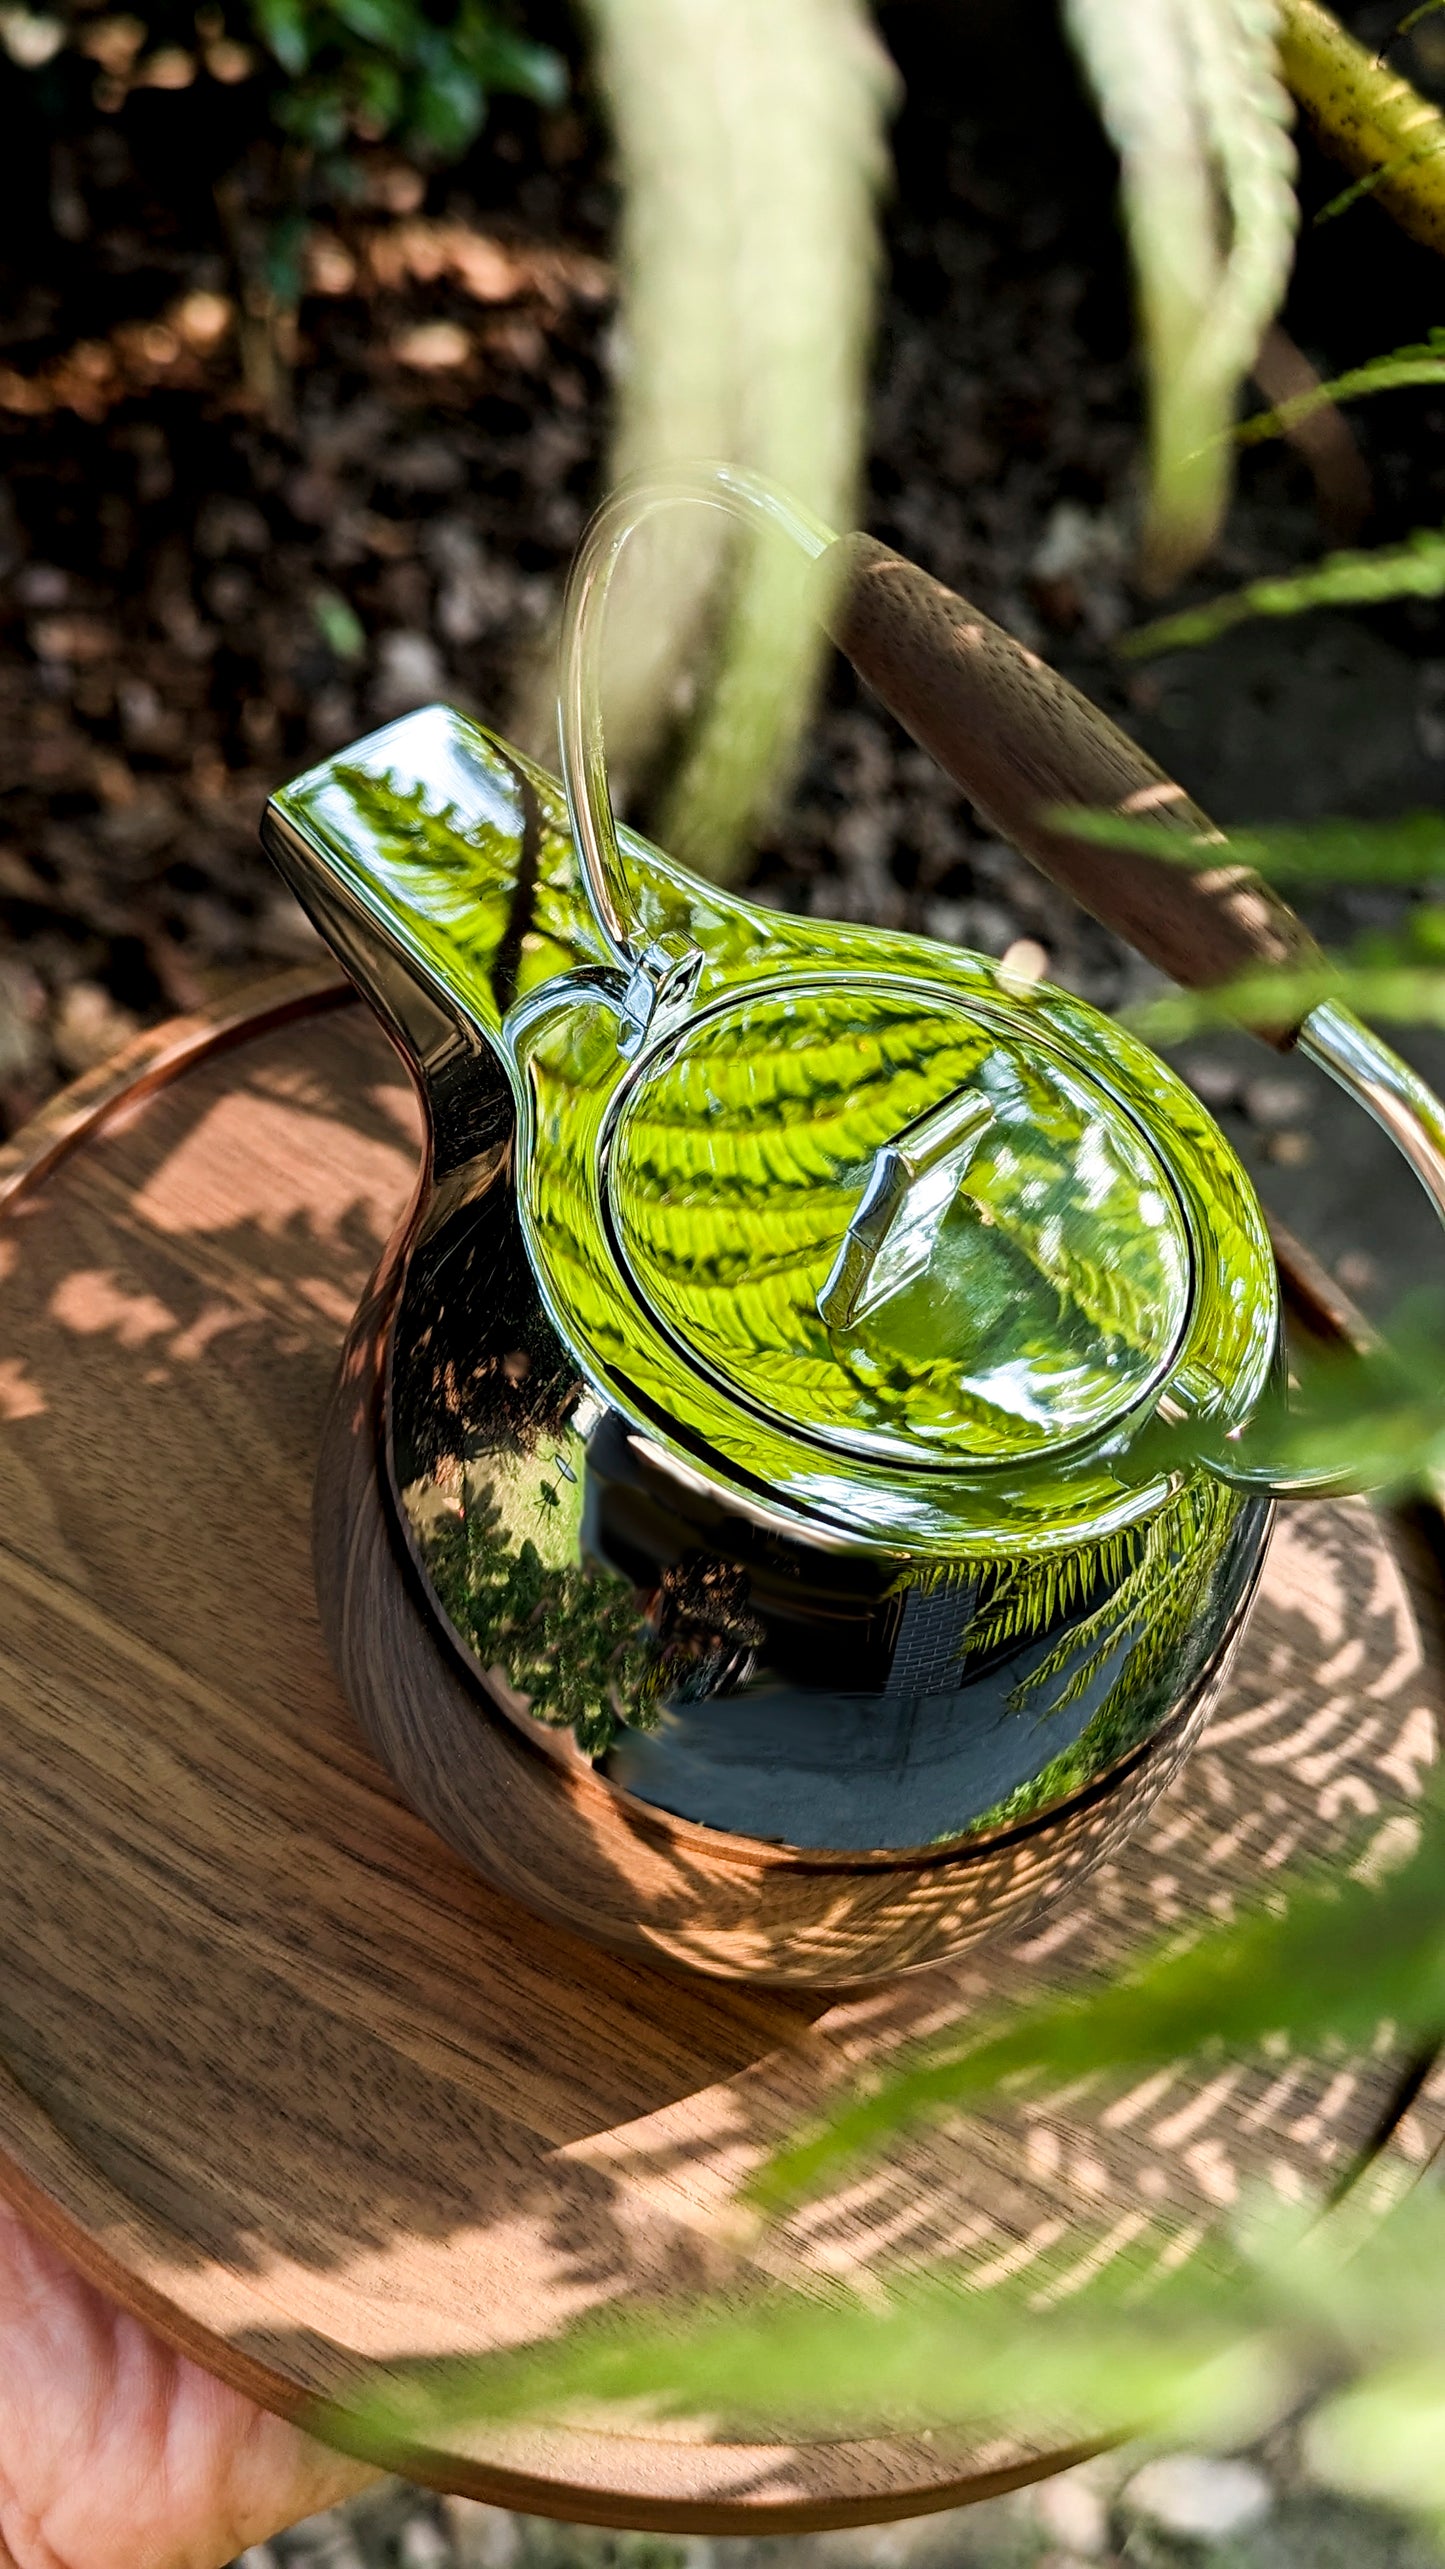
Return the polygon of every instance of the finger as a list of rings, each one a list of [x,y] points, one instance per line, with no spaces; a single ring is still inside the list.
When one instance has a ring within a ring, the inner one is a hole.
[[[176,2352],[80,2277],[55,2248],[0,2204],[0,2537],[16,2569],[216,2569],[281,2528],[352,2494],[377,2475],[253,2404]]]

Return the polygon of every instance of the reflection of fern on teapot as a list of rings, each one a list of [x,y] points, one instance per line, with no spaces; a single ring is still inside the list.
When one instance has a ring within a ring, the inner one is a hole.
[[[596,656],[607,575],[648,494],[605,511],[579,561],[562,700],[566,786],[442,708],[406,718],[290,786],[268,815],[272,852],[402,1046],[426,1101],[431,1151],[422,1191],[358,1325],[349,1376],[379,1348],[371,1462],[398,1560],[474,1721],[554,1743],[559,1864],[576,1868],[575,1919],[607,1829],[643,1844],[793,1850],[826,1915],[857,1917],[833,1942],[780,1929],[766,1953],[771,1976],[834,1980],[940,1955],[1099,1859],[1169,1779],[1216,1696],[1261,1568],[1274,1494],[1249,1428],[1281,1382],[1279,1285],[1259,1205],[1226,1142],[1192,1093],[1139,1041],[1063,991],[1015,983],[990,959],[853,926],[784,917],[697,881],[614,824],[601,755]],[[880,548],[847,543],[835,619],[852,656],[996,822],[1184,979],[1210,980],[1305,933],[1236,867],[1201,875],[1068,839],[1049,806],[1148,795],[1196,832],[1203,820],[1107,722],[984,620]],[[1428,1182],[1430,1100],[1342,1011],[1319,1009],[1299,1039],[1389,1122],[1410,1120]],[[407,1786],[484,1867],[503,1860],[507,1808],[408,1766]],[[364,1715],[395,1754],[384,1672],[347,1661],[345,1583],[322,1600]],[[691,492],[736,501],[818,554],[824,542],[774,494],[722,473]],[[912,1945],[867,1923],[886,1895],[930,1908]],[[669,1949],[719,1969],[718,1946],[668,1913]],[[638,1854],[636,1941],[654,1930]],[[526,1894],[557,1910],[557,1885],[537,1876]]]
[[[970,1663],[1043,1637],[1048,1646],[1010,1687],[1009,1707],[1066,1716],[1107,1679],[1107,1690],[1078,1739],[975,1823],[978,1828],[1003,1826],[1050,1804],[1110,1765],[1150,1733],[1179,1691],[1196,1629],[1226,1568],[1224,1554],[1234,1534],[1234,1512],[1220,1484],[1205,1480],[1189,1483],[1145,1526],[1109,1540],[1097,1556],[1071,1554],[1066,1565],[1078,1581],[1081,1615],[1061,1614],[1050,1564],[1040,1570],[1004,1573],[980,1603],[965,1652]]]

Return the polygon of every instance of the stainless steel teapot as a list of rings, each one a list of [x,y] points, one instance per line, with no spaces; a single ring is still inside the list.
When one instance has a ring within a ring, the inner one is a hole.
[[[1250,1458],[1249,1427],[1281,1365],[1280,1293],[1265,1223],[1247,1178],[1199,1100],[1150,1050],[1080,1000],[927,940],[780,915],[698,881],[613,821],[596,688],[606,584],[631,527],[680,495],[740,508],[817,558],[821,609],[866,678],[1003,831],[1179,978],[1202,983],[1311,951],[1299,923],[1226,855],[1207,875],[1071,839],[1056,806],[1148,809],[1197,835],[1204,818],[1111,724],[994,625],[881,546],[829,538],[766,486],[716,467],[610,504],[578,555],[562,686],[563,783],[445,707],[405,717],[296,780],[267,811],[270,853],[397,1041],[422,1093],[430,1138],[417,1197],[352,1331],[318,1483],[318,1573],[327,1633],[352,1701],[410,1797],[482,1869],[545,1913],[608,1941],[721,1974],[827,1986],[936,1961],[1060,1891],[1120,1840],[1174,1771],[1216,1697],[1261,1570],[1277,1487]],[[1410,1073],[1340,1010],[1327,1005],[1290,1031],[1393,1130],[1442,1204],[1441,1111]],[[1214,1460],[1148,1464],[1148,1422],[1207,1419]]]

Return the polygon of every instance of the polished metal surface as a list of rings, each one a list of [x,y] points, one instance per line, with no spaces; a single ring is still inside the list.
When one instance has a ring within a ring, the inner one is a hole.
[[[857,927],[780,917],[695,880],[615,822],[602,735],[601,656],[609,585],[628,542],[661,508],[702,503],[783,541],[779,577],[809,578],[833,536],[768,483],[709,465],[616,494],[584,537],[567,594],[559,705],[563,784],[442,707],[405,719],[299,779],[269,808],[266,840],[298,894],[392,1030],[422,1089],[431,1147],[419,1197],[384,1269],[384,1389],[375,1462],[398,1546],[487,1719],[593,1768],[627,1805],[710,1829],[855,1870],[911,1863],[915,1897],[950,1908],[928,1951],[948,1951],[1097,1862],[1166,1781],[1216,1692],[1259,1576],[1275,1496],[1339,1485],[1251,1460],[1249,1438],[1283,1380],[1278,1283],[1259,1204],[1222,1136],[1187,1087],[1128,1033],[1061,991],[1009,983],[986,958]],[[1300,1040],[1403,1147],[1445,1216],[1445,1111],[1376,1038],[1327,1005]],[[369,1308],[347,1361],[371,1381],[378,1347]],[[862,1936],[849,1968],[884,1969],[899,1945]]]
[[[962,1088],[916,1120],[878,1150],[833,1266],[817,1298],[818,1313],[829,1329],[845,1329],[930,1266],[939,1227],[957,1193],[960,1180],[995,1112],[991,1099],[976,1089]]]
[[[1297,1039],[1300,1051],[1328,1073],[1338,1086],[1368,1113],[1407,1159],[1441,1218],[1445,1223],[1445,1107],[1420,1077],[1377,1035],[1337,1002],[1319,1003],[1305,1020]],[[1235,1487],[1286,1499],[1339,1494],[1359,1487],[1358,1473],[1346,1465],[1289,1469],[1267,1458],[1252,1464],[1237,1446],[1211,1461],[1213,1470]]]
[[[271,806],[267,844],[412,1061],[433,1139],[391,1318],[380,1468],[402,1542],[488,1716],[562,1735],[625,1795],[709,1827],[811,1849],[977,1848],[1040,1828],[1105,1845],[1089,1812],[1168,1763],[1219,1676],[1262,1560],[1270,1507],[1203,1474],[1139,1476],[1129,1460],[1138,1423],[1170,1388],[1246,1419],[1278,1357],[1275,1273],[1253,1194],[1206,1113],[1156,1057],[1063,992],[1008,990],[989,960],[849,927],[784,918],[692,881],[638,839],[624,842],[639,936],[678,938],[702,958],[688,1004],[628,1055],[618,1049],[628,982],[588,899],[558,784],[450,712],[411,716],[302,778]],[[816,1305],[880,1160],[971,1084],[991,1102],[922,1264],[872,1311],[830,1334]],[[966,1398],[925,1338],[964,1271],[995,1305],[994,1400]],[[1069,1406],[1081,1364],[1099,1398],[1083,1427]]]
[[[802,1847],[871,1851],[983,1840],[1076,1801],[1082,1812],[1109,1778],[1122,1787],[1145,1748],[1210,1693],[1263,1560],[1271,1509],[1200,1476],[1135,1533],[1042,1562],[958,1559],[940,1571],[787,1533],[690,1471],[596,1395],[551,1330],[526,1250],[504,1150],[495,1152],[465,1205],[428,1227],[412,1254],[391,1332],[387,1467],[397,1525],[478,1683],[510,1721],[568,1731],[603,1775],[634,1797],[709,1827]]]
[[[599,1199],[617,1268],[698,1382],[715,1386],[780,1452],[785,1444],[797,1486],[824,1456],[927,1473],[927,1480],[893,1481],[892,1506],[962,1522],[965,1475],[996,1510],[1001,1466],[1029,1461],[1056,1474],[1152,1408],[1205,1309],[1194,1281],[1220,1272],[1205,1248],[1207,1203],[1176,1177],[1139,1118],[1060,1041],[1046,1011],[1015,1016],[916,974],[799,973],[702,1010],[658,1043],[619,1090],[599,1177]],[[877,1185],[882,1169],[898,1169],[897,1207],[848,1316],[826,1307],[828,1279],[851,1232],[863,1267],[865,1208]],[[971,1098],[972,1146],[963,1147],[960,1098]]]
[[[1148,1523],[1174,1487],[1167,1471],[1140,1474],[1137,1429],[1171,1388],[1226,1429],[1252,1416],[1277,1362],[1279,1293],[1265,1227],[1250,1185],[1206,1110],[1150,1050],[1066,992],[1007,987],[992,960],[905,937],[776,914],[694,881],[638,839],[626,848],[645,931],[681,935],[704,956],[691,1008],[630,1061],[616,1047],[625,987],[586,900],[558,784],[459,717],[436,707],[395,724],[295,782],[271,807],[267,844],[415,1061],[437,1132],[436,1174],[445,1177],[502,1110],[472,1094],[497,1085],[517,1118],[513,1175],[526,1250],[554,1328],[590,1382],[684,1471],[700,1469],[742,1505],[814,1540],[938,1561],[1065,1552]],[[996,1118],[961,1180],[935,1285],[963,1274],[999,1339],[977,1384],[946,1379],[951,1356],[922,1333],[959,1317],[935,1292],[914,1293],[907,1338],[865,1322],[866,1346],[830,1342],[816,1305],[881,1146],[969,1079],[988,1088]],[[1016,1303],[1030,1336],[1009,1344]],[[1069,1381],[1084,1366],[1087,1398],[1076,1403]]]
[[[1307,1016],[1298,1038],[1300,1050],[1319,1065],[1368,1112],[1407,1158],[1444,1223],[1445,1219],[1445,1107],[1421,1078],[1372,1031],[1336,1002],[1322,1002]]]

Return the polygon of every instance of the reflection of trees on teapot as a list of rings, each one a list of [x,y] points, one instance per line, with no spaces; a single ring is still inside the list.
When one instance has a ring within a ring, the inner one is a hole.
[[[424,1548],[427,1569],[448,1617],[487,1671],[497,1669],[536,1719],[570,1730],[583,1753],[597,1759],[614,1744],[620,1724],[649,1730],[665,1705],[733,1694],[748,1681],[765,1627],[747,1608],[747,1581],[733,1564],[702,1558],[668,1566],[645,1597],[620,1576],[573,1554],[572,1516],[560,1488],[542,1476],[536,1483],[538,1508],[558,1512],[558,1529],[516,1537],[491,1484],[469,1477],[460,1506],[433,1519]]]
[[[628,1582],[567,1561],[548,1561],[532,1535],[514,1536],[487,1486],[469,1488],[459,1512],[436,1520],[425,1544],[425,1561],[442,1607],[485,1671],[497,1669],[538,1720],[570,1729],[583,1753],[595,1757],[610,1747],[620,1718],[647,1719],[651,1673],[651,1640]],[[563,1503],[551,1484],[543,1484],[557,1507]]]
[[[465,1464],[499,1450],[521,1455],[564,1438],[583,1387],[575,1363],[556,1335],[540,1302],[518,1227],[512,1173],[514,1114],[509,1090],[488,1059],[466,1065],[474,1117],[480,1090],[501,1136],[434,1194],[419,1227],[403,1290],[410,1324],[392,1340],[388,1394],[394,1472],[400,1485],[436,1481],[455,1488]]]
[[[646,1728],[662,1702],[727,1692],[746,1682],[763,1628],[746,1606],[746,1577],[734,1564],[696,1552],[644,1566],[639,1577],[605,1563],[584,1537],[584,1516],[604,1517],[588,1443],[602,1416],[544,1313],[520,1235],[506,1149],[499,1149],[459,1206],[432,1218],[413,1253],[404,1290],[405,1326],[394,1335],[390,1388],[394,1455],[402,1502],[442,1609],[485,1671],[497,1669],[538,1720],[570,1729],[584,1754],[604,1754],[622,1721]]]
[[[812,1735],[814,1751],[858,1703],[919,1717],[908,1733],[939,1771],[935,1835],[947,1840],[1025,1821],[1117,1767],[1154,1732],[1219,1648],[1233,1591],[1227,1557],[1253,1544],[1255,1510],[1212,1483],[1188,1484],[1147,1524],[1045,1563],[954,1565],[945,1578],[907,1577],[860,1600],[867,1573],[845,1564],[839,1590],[855,1589],[851,1619],[811,1594],[803,1644],[788,1625],[787,1573],[776,1546],[758,1545],[752,1568],[686,1540],[669,1517],[660,1543],[647,1487],[650,1466],[618,1418],[579,1393],[572,1377],[570,1420],[499,1397],[488,1409],[490,1452],[478,1453],[479,1424],[463,1437],[472,1459],[404,1493],[427,1573],[454,1632],[537,1721],[569,1731],[585,1756],[606,1762],[631,1738],[665,1729],[686,1749],[691,1709],[752,1699],[782,1740]],[[1009,1788],[990,1797],[973,1779],[997,1779],[1001,1763]],[[952,1748],[941,1760],[929,1740],[941,1721]],[[920,1650],[920,1634],[931,1617],[936,1645]],[[499,1375],[476,1374],[479,1391]]]
[[[682,1562],[666,1569],[648,1603],[647,1620],[657,1648],[648,1675],[649,1704],[682,1703],[738,1694],[752,1677],[766,1633],[762,1620],[751,1610],[747,1577],[735,1564],[707,1558]]]
[[[1013,1662],[1031,1640],[1050,1644],[1010,1685],[1009,1708],[1064,1717],[1107,1677],[1109,1688],[1078,1739],[976,1821],[978,1827],[998,1826],[1030,1816],[1106,1771],[1147,1738],[1188,1684],[1191,1672],[1218,1643],[1228,1555],[1243,1548],[1253,1528],[1220,1484],[1190,1482],[1147,1524],[1055,1563],[1018,1563],[985,1578],[966,1649],[965,1666],[974,1669],[1003,1655]]]

